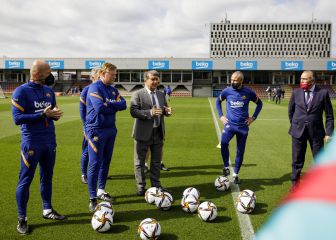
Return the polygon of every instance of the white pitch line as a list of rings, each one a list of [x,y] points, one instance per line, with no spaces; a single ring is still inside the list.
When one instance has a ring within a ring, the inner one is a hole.
[[[248,214],[243,214],[236,211],[241,231],[241,235],[243,240],[250,240],[254,238],[254,231],[250,218]],[[220,141],[221,137],[221,131],[218,123],[217,118],[212,105],[210,98],[208,98],[209,103],[211,108],[212,114],[213,119],[219,141]],[[240,192],[240,189],[238,184],[231,184],[230,188],[232,194],[233,202],[235,202]],[[231,163],[229,159],[230,167],[230,171],[233,172],[233,168],[231,167]]]

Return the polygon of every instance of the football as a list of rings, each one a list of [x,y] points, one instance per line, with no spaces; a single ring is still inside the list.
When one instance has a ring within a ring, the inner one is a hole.
[[[198,208],[198,214],[199,218],[203,220],[204,221],[213,221],[217,216],[217,208],[215,204],[209,201],[204,201],[206,202],[201,203]]]
[[[197,199],[201,198],[200,197],[200,193],[197,189],[193,187],[188,187],[190,188],[185,189],[183,193],[183,196],[192,195]]]
[[[97,205],[96,210],[96,211],[98,210],[107,211],[111,213],[112,217],[114,216],[115,212],[113,207],[111,203],[106,201],[102,201],[104,202],[101,202]]]
[[[152,218],[145,218],[140,224],[138,228],[138,232],[142,240],[157,239],[158,239],[161,233],[161,227],[158,221]]]
[[[145,199],[147,203],[151,204],[155,204],[155,200],[158,196],[160,192],[159,190],[160,189],[156,187],[152,187],[148,189],[145,193]]]
[[[106,232],[106,231],[110,230],[111,227],[113,223],[113,218],[110,212],[109,211],[97,210],[93,215],[91,222],[92,228],[97,231],[100,232]]]
[[[195,198],[195,196],[193,195],[188,195],[183,197],[182,198],[181,203],[181,207],[183,211],[190,213],[195,213],[193,212],[197,211],[199,204],[200,204],[199,199]]]
[[[173,198],[171,194],[167,192],[160,192],[158,196],[156,197],[155,201],[155,205],[162,210],[169,210],[171,207],[173,202]]]
[[[236,201],[236,209],[240,212],[245,214],[250,213],[254,210],[256,202],[256,197],[253,191],[249,190],[243,190],[239,195]]]
[[[214,184],[215,188],[220,191],[225,191],[229,189],[230,187],[230,182],[228,178],[223,176],[219,176],[215,179]]]

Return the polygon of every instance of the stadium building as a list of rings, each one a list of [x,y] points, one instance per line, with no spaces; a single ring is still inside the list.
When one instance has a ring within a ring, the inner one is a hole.
[[[267,86],[281,86],[285,91],[285,97],[289,97],[294,87],[299,83],[301,72],[305,70],[314,70],[316,75],[317,84],[328,89],[332,97],[336,97],[336,58],[330,58],[331,46],[331,23],[298,23],[256,24],[248,23],[236,24],[227,21],[211,24],[209,36],[210,40],[210,58],[106,58],[102,59],[92,58],[38,58],[48,61],[53,71],[56,81],[54,89],[59,94],[68,94],[89,84],[89,77],[90,69],[99,67],[105,62],[110,62],[118,66],[118,75],[115,84],[123,95],[128,95],[143,86],[143,74],[145,70],[154,69],[160,72],[162,90],[165,85],[170,85],[174,96],[217,96],[220,91],[230,83],[230,75],[237,70],[243,71],[245,76],[244,83],[255,90],[262,97],[267,97],[266,90]],[[0,85],[5,93],[11,93],[16,87],[29,79],[29,69],[35,59],[29,58],[9,58],[4,56],[0,61]]]

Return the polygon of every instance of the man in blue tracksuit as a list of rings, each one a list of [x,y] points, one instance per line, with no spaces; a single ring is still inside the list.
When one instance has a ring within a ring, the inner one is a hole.
[[[168,85],[164,88],[164,92],[166,99],[167,103],[170,99],[170,96],[172,92],[170,86]]]
[[[81,91],[79,105],[79,110],[80,116],[83,126],[83,135],[84,133],[82,144],[81,165],[81,173],[82,171],[81,179],[82,183],[87,184],[87,170],[89,159],[88,151],[88,147],[87,134],[85,130],[86,115],[87,113],[86,104],[86,100],[89,87],[89,85],[88,85]],[[99,68],[95,68],[91,70],[91,72],[90,77],[92,82],[95,82],[99,77]]]
[[[29,228],[27,222],[27,205],[29,197],[29,189],[38,163],[40,167],[40,188],[43,205],[43,218],[59,220],[64,220],[66,217],[58,213],[53,209],[51,201],[52,193],[52,178],[56,154],[56,148],[55,129],[53,121],[59,119],[62,115],[62,111],[58,109],[56,104],[55,95],[51,88],[43,85],[53,81],[53,77],[49,66],[46,62],[40,61],[34,61],[30,73],[30,81],[16,88],[12,96],[12,114],[15,124],[21,126],[21,133],[22,137],[21,146],[21,165],[20,169],[19,180],[16,191],[16,197],[18,209],[18,220],[17,231],[21,234],[29,234]]]
[[[235,134],[236,136],[237,144],[237,148],[233,178],[233,182],[238,185],[240,182],[238,175],[240,168],[243,162],[243,158],[250,124],[256,119],[262,108],[262,102],[252,90],[243,86],[243,74],[239,71],[235,71],[231,77],[231,86],[223,90],[217,99],[216,106],[219,117],[224,125],[221,138],[221,151],[223,162],[224,162],[223,175],[227,177],[230,173],[229,166],[229,143]],[[257,106],[252,117],[249,116],[248,107],[250,101],[256,102]],[[223,115],[221,102],[226,100],[226,116]]]
[[[109,193],[105,191],[106,180],[113,151],[115,139],[117,132],[115,123],[116,119],[116,111],[126,110],[126,103],[125,98],[121,97],[117,89],[111,86],[116,78],[116,66],[110,63],[104,63],[101,69],[99,80],[91,84],[88,91],[86,102],[87,109],[86,124],[86,128],[89,146],[88,150],[89,154],[88,181],[90,200],[89,208],[92,213],[97,205],[97,198],[106,201],[112,201],[112,198]],[[98,192],[97,189],[97,180],[98,182]]]

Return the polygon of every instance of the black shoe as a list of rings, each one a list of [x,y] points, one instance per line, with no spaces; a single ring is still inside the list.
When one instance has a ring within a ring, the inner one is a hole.
[[[98,198],[104,201],[112,202],[113,200],[112,196],[107,192],[105,192],[97,196]]]
[[[29,234],[30,232],[29,227],[27,223],[27,221],[25,217],[20,217],[18,218],[18,222],[17,229],[18,233],[25,235]]]
[[[161,186],[157,188],[160,190],[158,191],[162,192],[166,192],[170,193],[170,191],[168,189]]]
[[[241,182],[238,176],[234,176],[236,177],[233,177],[233,180],[234,184],[240,184]]]
[[[138,190],[136,193],[137,196],[145,196],[146,189],[141,189],[143,190]]]
[[[223,176],[228,177],[226,176],[230,175],[230,170],[231,169],[227,168],[224,167],[222,171],[223,172]]]
[[[160,169],[164,171],[170,171],[170,169],[166,167],[165,167],[164,163],[161,163]]]
[[[96,198],[92,199],[90,199],[89,208],[89,210],[91,213],[96,211],[96,210],[98,203]]]
[[[88,184],[87,180],[87,176],[83,175],[81,177],[81,182],[84,184]]]
[[[58,213],[53,209],[52,210],[52,211],[45,215],[43,213],[43,218],[47,219],[58,220],[65,220],[66,218],[67,217]]]

